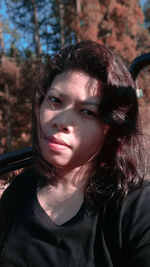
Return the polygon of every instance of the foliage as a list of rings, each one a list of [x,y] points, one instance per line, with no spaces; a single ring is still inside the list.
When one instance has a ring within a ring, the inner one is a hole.
[[[36,56],[41,56],[42,50],[41,52],[40,33],[39,35],[40,28],[39,26],[43,18],[39,21],[40,16],[38,16],[39,12],[43,6],[42,6],[43,1],[41,0],[35,1],[37,0],[6,0],[7,6],[8,11],[10,18],[16,26],[17,27],[27,35],[28,40],[29,44],[27,45],[32,45],[34,52],[38,55]]]
[[[73,5],[74,1],[71,1],[70,10],[70,16],[66,18],[66,23],[70,25],[70,30],[73,30],[76,34],[77,40],[84,40],[91,39],[98,42],[110,47],[114,50],[124,58],[128,64],[140,53],[140,49],[139,45],[140,39],[143,34],[143,30],[142,26],[144,18],[144,16],[140,6],[137,0],[125,0],[127,1],[121,0],[107,0],[103,1],[93,0],[85,1],[87,0],[80,0],[80,7],[78,11],[75,4]],[[149,36],[147,38],[150,42]]]
[[[34,74],[34,70],[35,66],[31,65],[27,68],[26,62],[18,65],[13,61],[12,61],[7,57],[3,59],[3,62],[0,67],[0,74],[2,78],[0,80],[0,94],[1,108],[0,115],[1,136],[0,141],[1,139],[0,153],[2,153],[26,146],[27,145],[31,144],[31,101],[32,93],[31,91],[32,85],[31,81]],[[27,90],[28,87],[31,90]]]
[[[71,32],[74,32],[77,40],[84,40],[91,39],[107,46],[111,48],[125,60],[127,66],[129,66],[134,58],[142,54],[150,51],[150,36],[147,30],[143,28],[144,16],[139,1],[135,0],[129,1],[131,0],[101,0],[103,1],[95,0],[89,0],[88,2],[85,0],[78,0],[74,1],[72,0],[70,5],[66,11],[66,24],[69,25]],[[140,88],[144,89],[144,103],[150,103],[150,93],[149,91],[150,77],[146,72],[144,77],[142,73],[138,83]],[[149,6],[150,8],[150,0],[147,0],[145,7],[145,11],[147,15],[147,20],[150,19]]]
[[[145,17],[145,26],[149,31],[150,33],[150,0],[147,0],[144,5],[143,9]]]
[[[67,44],[89,39],[93,40],[110,47],[124,58],[128,66],[137,55],[150,51],[150,36],[147,29],[143,27],[144,16],[138,0],[87,0],[5,0],[7,7],[9,17],[14,27],[10,27],[9,20],[5,21],[0,18],[0,80],[0,99],[1,103],[0,116],[0,126],[1,130],[0,135],[0,153],[2,153],[26,147],[31,145],[31,112],[32,84],[36,73],[40,66],[41,62],[46,60],[47,53],[51,54],[58,51],[59,49]],[[144,89],[144,97],[140,103],[141,105],[150,104],[150,94],[149,89],[150,79],[149,70],[141,73],[138,83],[139,87]],[[149,6],[150,0],[147,0],[144,11],[147,22],[149,18]],[[16,46],[18,39],[24,38],[24,45],[22,49]],[[10,34],[9,45],[9,50],[4,37],[4,33]]]

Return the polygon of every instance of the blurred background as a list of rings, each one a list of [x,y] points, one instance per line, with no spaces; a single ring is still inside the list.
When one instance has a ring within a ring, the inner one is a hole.
[[[68,44],[75,43],[82,40],[94,40],[111,48],[124,59],[128,68],[136,56],[150,52],[150,0],[141,1],[135,0],[0,0],[0,154],[31,146],[31,110],[32,88],[32,82],[36,72],[40,69],[41,62],[45,62],[47,58]],[[139,99],[140,110],[142,118],[143,129],[148,136],[150,132],[150,67],[146,67],[139,75],[137,81],[138,88],[143,89],[143,97]]]

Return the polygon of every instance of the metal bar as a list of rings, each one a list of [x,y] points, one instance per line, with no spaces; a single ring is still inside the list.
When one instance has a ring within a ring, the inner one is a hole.
[[[137,77],[140,71],[147,66],[150,65],[150,53],[146,53],[146,54],[141,55],[135,58],[131,64],[129,68],[129,70],[134,80],[136,80]]]
[[[30,159],[25,159],[19,162],[15,162],[10,164],[11,165],[5,165],[2,167],[0,167],[0,175],[16,170],[21,169],[19,168],[23,168],[29,165],[34,163],[34,162],[33,158],[28,158]]]
[[[26,167],[27,165],[32,164],[34,163],[33,152],[33,151],[32,147],[27,147],[29,148],[22,149],[14,152],[6,153],[2,155],[0,155],[0,175],[22,168]]]
[[[0,166],[7,164],[9,164],[16,161],[19,161],[26,158],[33,157],[33,151],[32,147],[27,147],[29,148],[22,149],[14,152],[6,153],[2,155],[0,155]]]

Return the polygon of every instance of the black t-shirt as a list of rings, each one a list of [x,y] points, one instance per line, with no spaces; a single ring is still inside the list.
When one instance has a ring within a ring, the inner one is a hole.
[[[45,212],[40,205],[37,199],[34,188],[32,193],[28,196],[28,200],[23,210],[19,212],[13,224],[11,231],[6,240],[5,254],[5,258],[14,265],[20,267],[32,266],[37,267],[46,267],[50,266],[57,267],[63,266],[70,267],[84,266],[89,267],[95,266],[94,247],[97,224],[98,216],[95,212],[91,212],[85,208],[84,203],[81,207],[77,214],[67,222],[58,227]]]
[[[15,180],[4,193],[0,202],[0,241],[4,239],[2,238],[5,227],[9,229],[7,238],[5,238],[2,250],[3,260],[12,264],[12,266],[24,267],[45,267],[49,266],[56,267],[64,266],[71,267],[136,267],[150,267],[150,185],[147,181],[141,188],[136,190],[128,195],[123,203],[119,208],[113,205],[107,206],[98,213],[87,209],[83,204],[76,216],[67,222],[60,226],[55,225],[41,207],[36,196],[36,187],[37,179],[34,172],[28,171]],[[1,264],[0,266],[10,266]]]

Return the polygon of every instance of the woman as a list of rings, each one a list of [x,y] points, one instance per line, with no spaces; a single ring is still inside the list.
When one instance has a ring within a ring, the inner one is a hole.
[[[35,161],[35,168],[25,172],[15,179],[8,189],[4,193],[1,200],[0,213],[2,217],[0,224],[1,252],[3,262],[8,263],[12,266],[34,266],[38,267],[57,266],[84,267],[137,266],[148,267],[150,260],[150,184],[144,181],[145,176],[140,147],[140,137],[138,119],[138,106],[136,97],[135,86],[130,74],[120,59],[109,49],[94,42],[86,41],[68,47],[64,49],[50,60],[40,75],[36,85],[33,110],[33,142]]]

